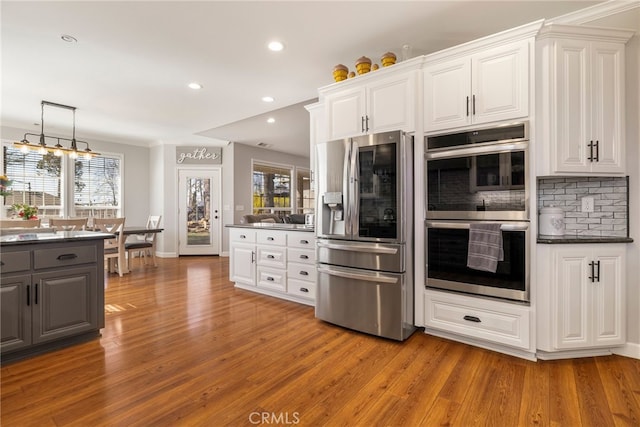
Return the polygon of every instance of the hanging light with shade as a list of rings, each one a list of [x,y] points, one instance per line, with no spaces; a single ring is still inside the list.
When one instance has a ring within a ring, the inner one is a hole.
[[[25,133],[22,141],[13,143],[15,147],[19,148],[21,152],[26,154],[31,150],[36,150],[41,154],[45,154],[51,152],[56,156],[61,156],[64,154],[68,154],[70,158],[76,158],[82,153],[85,158],[89,159],[100,154],[91,150],[88,143],[84,141],[76,140],[75,133],[75,117],[76,107],[55,103],[43,100],[41,103],[41,134]],[[46,106],[71,110],[73,115],[72,139],[57,137],[44,134],[44,107]],[[32,143],[27,139],[30,136],[39,138],[38,143]],[[55,140],[56,144],[52,146],[46,143],[46,139]],[[86,149],[78,151],[78,143],[85,144]],[[61,140],[70,142],[70,146],[66,147],[61,144]]]

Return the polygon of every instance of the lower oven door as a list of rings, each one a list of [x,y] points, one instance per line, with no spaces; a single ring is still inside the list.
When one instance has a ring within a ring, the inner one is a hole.
[[[408,295],[405,280],[405,274],[387,273],[319,264],[318,269],[318,280],[316,298],[316,318],[351,329],[387,338],[398,340],[404,340],[414,331],[413,320],[413,300],[412,295]]]
[[[470,222],[460,221],[426,221],[426,269],[427,273],[426,286],[430,288],[436,288],[525,302],[529,302],[529,222],[506,222],[501,224],[504,254],[504,260],[498,262],[496,273],[478,270],[467,267]]]

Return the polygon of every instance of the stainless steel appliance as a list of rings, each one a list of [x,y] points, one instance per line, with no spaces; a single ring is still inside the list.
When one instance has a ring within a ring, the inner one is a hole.
[[[318,205],[316,211],[318,282],[316,301],[316,318],[352,329],[396,340],[404,340],[415,330],[413,323],[413,158],[412,137],[398,131],[320,143],[317,148]]]
[[[529,241],[528,122],[517,122],[447,134],[432,135],[425,138],[425,153],[427,177],[426,236],[426,287],[435,288],[501,298],[524,302],[529,302]],[[500,223],[500,236],[503,243],[504,259],[497,262],[497,271],[484,271],[467,267],[470,230],[474,223]]]
[[[427,218],[431,219],[528,220],[529,187],[527,178],[528,168],[528,122],[523,122],[456,133],[430,136],[426,137],[425,153],[427,176]]]
[[[427,287],[501,298],[522,302],[529,302],[529,250],[530,246],[529,222],[523,221],[503,222],[500,227],[502,234],[504,253],[504,260],[499,262],[495,273],[478,270],[467,267],[467,257],[469,242],[469,230],[473,221],[462,221],[426,220],[426,243],[427,247],[426,282]]]

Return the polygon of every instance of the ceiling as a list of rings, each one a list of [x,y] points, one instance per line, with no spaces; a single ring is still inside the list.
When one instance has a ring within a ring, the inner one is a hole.
[[[308,115],[303,106],[317,98],[317,88],[333,83],[332,67],[340,62],[352,69],[356,59],[365,54],[376,62],[388,50],[400,56],[402,45],[410,45],[411,57],[429,53],[542,18],[551,18],[602,2],[598,1],[511,1],[338,1],[223,1],[121,1],[2,1],[0,7],[1,31],[1,125],[39,132],[41,100],[76,106],[77,138],[150,146],[154,144],[203,145],[224,145],[229,141],[249,144],[266,143],[273,150],[308,156]],[[70,134],[69,110],[45,109],[45,133]],[[280,53],[267,50],[267,43],[275,38],[286,46]],[[196,81],[204,86],[199,90],[189,89],[186,84]],[[78,40],[71,44],[60,40],[64,33]],[[260,99],[268,94],[276,100],[267,104]],[[267,117],[275,117],[276,123],[266,124]]]

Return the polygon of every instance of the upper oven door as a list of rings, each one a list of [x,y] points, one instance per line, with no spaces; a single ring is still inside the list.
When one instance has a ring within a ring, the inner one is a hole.
[[[529,220],[528,206],[529,192],[527,183],[528,157],[528,141],[519,141],[444,150],[427,151],[426,155],[427,183],[427,219],[522,220]]]

